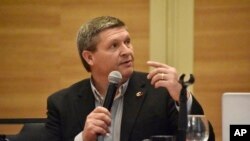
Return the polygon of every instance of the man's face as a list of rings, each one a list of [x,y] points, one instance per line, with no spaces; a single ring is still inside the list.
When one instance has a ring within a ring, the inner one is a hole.
[[[102,31],[99,35],[99,42],[97,45],[97,51],[92,54],[93,64],[91,69],[93,74],[94,73],[98,73],[98,75],[100,75],[107,76],[111,71],[116,70],[120,72],[125,79],[129,78],[131,75],[133,71],[133,64],[134,58],[133,45],[132,47],[130,36],[128,32],[125,27],[118,27],[120,28],[115,28],[109,29]]]

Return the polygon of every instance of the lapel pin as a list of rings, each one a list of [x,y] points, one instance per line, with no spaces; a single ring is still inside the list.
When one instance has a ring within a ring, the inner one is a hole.
[[[136,95],[138,97],[142,96],[144,94],[141,92],[137,92]]]

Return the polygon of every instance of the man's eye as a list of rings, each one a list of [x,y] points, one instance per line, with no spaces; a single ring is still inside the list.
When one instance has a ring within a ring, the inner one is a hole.
[[[126,40],[125,43],[125,44],[129,45],[130,44],[130,40]]]
[[[117,44],[113,44],[111,47],[111,48],[115,48],[119,46]]]

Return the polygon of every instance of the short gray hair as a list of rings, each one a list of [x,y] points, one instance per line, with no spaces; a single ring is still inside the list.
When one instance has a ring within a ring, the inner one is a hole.
[[[83,64],[86,70],[90,73],[91,69],[89,65],[86,61],[82,56],[82,52],[85,50],[92,51],[90,52],[95,52],[96,50],[96,46],[98,43],[98,37],[99,33],[107,29],[115,28],[116,27],[120,27],[124,26],[125,28],[125,23],[119,19],[114,17],[108,16],[102,16],[93,19],[80,27],[77,38],[77,45],[80,57]]]

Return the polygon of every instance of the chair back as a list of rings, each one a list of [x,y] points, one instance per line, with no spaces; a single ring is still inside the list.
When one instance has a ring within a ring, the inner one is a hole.
[[[0,141],[6,141],[4,140],[15,141],[43,141],[43,135],[45,135],[45,125],[46,119],[44,118],[16,118],[14,119],[0,119],[0,124],[23,124],[23,126],[19,133],[14,135],[1,135],[1,137]]]

